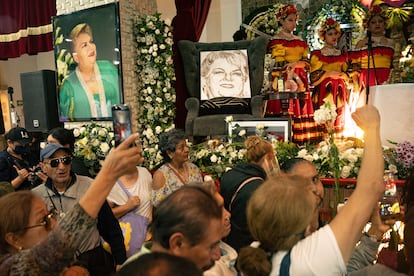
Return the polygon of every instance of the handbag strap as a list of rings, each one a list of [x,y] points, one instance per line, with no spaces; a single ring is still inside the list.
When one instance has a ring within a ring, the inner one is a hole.
[[[290,271],[291,255],[291,251],[290,249],[284,257],[283,257],[280,268],[279,273],[280,276],[288,276],[290,275]]]
[[[233,195],[230,202],[229,207],[229,212],[231,212],[231,207],[233,202],[237,196],[240,191],[245,185],[254,180],[263,180],[263,178],[259,177],[250,177],[241,183]]]
[[[128,198],[132,196],[131,194],[125,186],[120,180],[117,180],[117,183],[126,194],[127,194]]]

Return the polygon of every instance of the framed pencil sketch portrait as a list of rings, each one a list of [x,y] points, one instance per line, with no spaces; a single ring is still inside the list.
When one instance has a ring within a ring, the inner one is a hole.
[[[251,98],[248,57],[246,48],[239,50],[206,51],[200,51],[200,100],[209,100],[213,98],[222,97]]]
[[[104,120],[111,120],[111,107],[115,104],[123,103],[121,63],[118,2],[92,8],[53,17],[54,49],[58,80],[58,94],[59,118],[60,122],[75,121]]]
[[[259,120],[252,120],[248,119],[244,120],[234,120],[228,127],[228,134],[230,138],[236,135],[241,131],[244,130],[246,131],[246,137],[252,135],[258,135],[266,138],[270,141],[274,140],[283,141],[290,141],[291,137],[291,120],[288,116],[287,118],[282,117],[278,118],[263,118]],[[238,133],[232,133],[236,131]]]

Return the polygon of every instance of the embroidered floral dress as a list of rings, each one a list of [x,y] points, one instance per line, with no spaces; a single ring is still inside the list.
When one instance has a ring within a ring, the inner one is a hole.
[[[297,143],[316,141],[318,134],[316,130],[316,125],[313,119],[313,109],[309,89],[307,73],[304,68],[294,68],[293,70],[300,79],[304,86],[305,100],[301,103],[300,99],[290,99],[289,108],[289,114],[293,119],[293,140]],[[304,40],[295,38],[290,40],[276,37],[269,42],[268,48],[271,53],[272,58],[275,60],[275,68],[283,68],[286,64],[303,60],[307,60],[309,49],[308,44]],[[274,116],[281,113],[280,100],[271,100],[267,102],[266,112],[266,116]],[[288,74],[283,71],[282,76],[285,82],[288,80]],[[277,71],[276,74],[272,74],[276,80],[278,77]]]
[[[183,186],[192,182],[201,182],[203,179],[200,171],[198,167],[194,164],[190,162],[186,162],[184,166],[187,166],[188,172],[188,180],[184,179],[173,170],[170,165],[166,164],[162,165],[159,169],[165,177],[165,185],[161,188],[157,190],[152,190],[152,196],[151,203],[156,207],[163,199],[176,190]]]
[[[345,52],[338,52],[338,56],[334,54],[330,55],[324,55],[321,50],[314,50],[311,55],[310,59],[311,73],[311,81],[314,86],[312,97],[313,106],[315,110],[320,108],[324,103],[324,99],[328,97],[332,99],[337,108],[336,112],[338,113],[334,126],[336,132],[340,132],[343,130],[345,122],[345,114],[347,111],[348,106],[347,102],[348,98],[347,85],[347,78],[337,78],[329,77],[326,73],[335,72],[340,72],[345,73],[348,67],[347,62],[348,62],[347,53]]]

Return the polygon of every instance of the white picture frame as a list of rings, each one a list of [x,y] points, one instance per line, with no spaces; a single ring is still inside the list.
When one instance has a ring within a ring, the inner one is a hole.
[[[291,122],[291,118],[285,117],[287,118],[269,118],[257,119],[235,120],[231,122],[233,123],[228,124],[228,136],[233,138],[233,131],[237,132],[236,135],[242,130],[246,130],[246,136],[258,134],[263,134],[257,131],[259,125],[262,125],[263,127],[264,134],[259,136],[264,136],[270,141],[275,140],[284,141],[286,142],[291,140],[292,135]]]

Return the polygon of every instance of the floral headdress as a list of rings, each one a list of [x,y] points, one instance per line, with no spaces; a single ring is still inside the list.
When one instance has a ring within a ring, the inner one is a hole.
[[[298,12],[294,5],[290,4],[288,4],[281,7],[276,15],[277,20],[282,21],[280,20],[284,20],[287,16],[291,14],[296,14],[296,16]]]
[[[332,18],[329,18],[322,22],[321,27],[318,32],[319,37],[323,42],[325,39],[325,33],[331,29],[335,29],[338,33],[339,36],[341,33],[340,24]]]
[[[378,16],[377,15],[381,17],[386,21],[388,20],[388,15],[387,17],[385,9],[383,9],[378,5],[374,5],[376,6],[372,6],[367,13],[364,19],[363,23],[365,28],[367,28],[368,24],[374,16]]]

